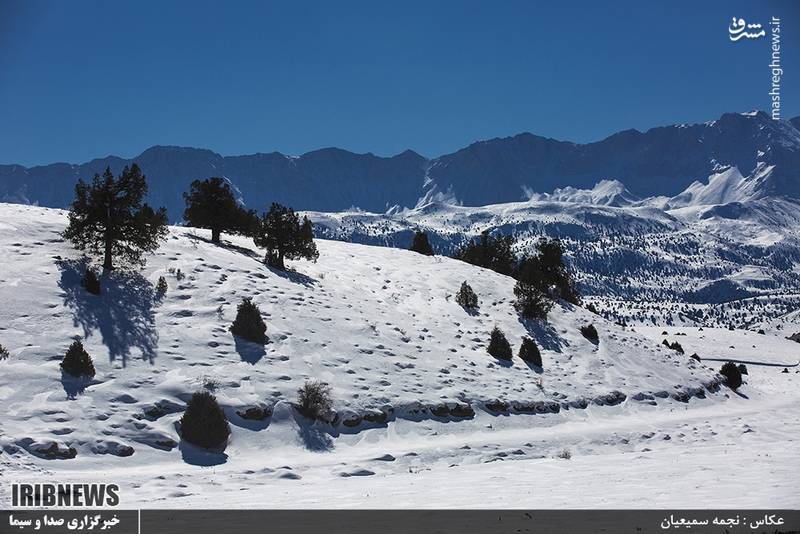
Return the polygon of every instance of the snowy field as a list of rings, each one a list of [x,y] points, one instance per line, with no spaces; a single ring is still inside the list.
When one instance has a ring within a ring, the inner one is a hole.
[[[577,307],[556,305],[547,324],[521,322],[513,308],[513,279],[457,261],[392,249],[319,240],[319,262],[290,262],[288,274],[266,268],[249,240],[225,236],[226,246],[212,246],[205,231],[178,227],[142,270],[103,277],[104,294],[91,296],[80,286],[81,258],[59,235],[67,223],[64,211],[0,203],[0,341],[11,353],[0,366],[0,493],[9,481],[103,481],[120,483],[123,505],[154,507],[450,508],[799,507],[800,373],[769,364],[796,365],[800,346],[776,334],[694,328],[623,328]],[[191,393],[203,388],[213,390],[230,420],[232,433],[225,453],[208,453],[181,442],[175,426]],[[312,424],[292,408],[297,388],[309,377],[331,384],[337,418]],[[542,350],[543,369],[531,367],[515,357],[512,364],[500,364],[485,352],[490,331],[497,324],[517,351],[522,335],[532,336]],[[228,331],[241,297],[252,297],[263,313],[271,342],[263,348],[235,340]],[[81,336],[98,372],[93,382],[84,386],[62,378],[58,363],[74,337]],[[738,393],[717,385],[720,361],[689,359],[694,351],[702,357],[747,361],[749,374]],[[468,280],[480,298],[480,312],[468,314],[452,298],[463,280]],[[601,336],[597,346],[582,337],[578,328],[593,322]],[[240,415],[254,406],[273,414],[258,421]],[[163,300],[156,297],[153,287],[161,275],[170,286]],[[660,345],[664,337],[685,347],[683,355]]]

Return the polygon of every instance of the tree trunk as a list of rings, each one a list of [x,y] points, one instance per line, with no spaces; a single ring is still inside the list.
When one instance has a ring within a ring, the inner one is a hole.
[[[220,243],[221,230],[217,228],[212,228],[212,243],[216,243],[216,244]]]
[[[113,270],[112,255],[112,243],[111,239],[107,237],[105,241],[104,257],[104,261],[103,266],[104,270]]]
[[[284,261],[284,257],[283,253],[274,251],[272,250],[268,250],[265,256],[265,262],[268,266],[276,268],[281,270],[285,270]]]

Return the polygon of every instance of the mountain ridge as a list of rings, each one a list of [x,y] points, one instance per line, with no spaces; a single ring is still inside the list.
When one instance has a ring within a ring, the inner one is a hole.
[[[800,140],[800,117],[776,122],[763,112],[725,113],[719,119],[703,123],[660,126],[642,132],[632,129],[620,131],[599,141],[584,144],[558,140],[527,132],[475,142],[455,152],[430,159],[410,149],[391,156],[357,153],[331,146],[293,156],[274,151],[225,157],[209,149],[156,144],[131,159],[111,155],[79,164],[59,163],[29,167],[14,164],[0,165],[0,200],[64,208],[70,203],[77,178],[89,179],[109,166],[115,172],[136,161],[150,179],[150,203],[167,207],[171,221],[180,221],[183,208],[182,194],[193,180],[218,175],[226,177],[241,193],[242,202],[259,210],[274,200],[303,210],[339,211],[353,207],[382,212],[395,207],[414,207],[422,199],[444,196],[456,202],[475,206],[523,200],[531,191],[544,192],[566,187],[587,188],[606,178],[622,181],[634,197],[675,196],[695,181],[703,181],[723,167],[735,166],[747,177],[761,164],[774,166],[772,173],[757,185],[763,196],[782,195],[800,198]]]

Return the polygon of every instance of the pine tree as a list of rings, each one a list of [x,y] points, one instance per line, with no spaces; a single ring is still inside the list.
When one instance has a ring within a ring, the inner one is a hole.
[[[591,342],[597,344],[599,341],[599,334],[596,328],[593,324],[589,324],[589,325],[581,327],[580,331],[584,338],[585,338]]]
[[[157,282],[156,289],[156,293],[159,297],[163,297],[167,293],[168,289],[168,285],[165,278],[162,276],[160,276]]]
[[[542,363],[541,355],[538,347],[532,338],[526,336],[522,338],[522,343],[520,347],[518,355],[523,360],[529,362],[534,365],[541,367]]]
[[[474,309],[478,308],[478,299],[471,287],[466,281],[464,281],[456,295],[455,299],[457,303],[466,309]]]
[[[250,298],[244,298],[237,308],[237,314],[233,324],[230,328],[231,333],[246,340],[256,343],[265,344],[268,340],[266,333],[266,326],[262,318],[261,313],[257,305],[253,303]]]
[[[457,259],[478,266],[493,270],[501,274],[512,275],[516,269],[517,260],[513,250],[515,240],[513,236],[507,235],[492,236],[486,230],[479,238],[471,240],[459,249],[454,256]]]
[[[130,168],[125,167],[119,177],[115,178],[108,167],[102,177],[96,175],[90,185],[79,179],[75,189],[75,196],[69,215],[69,224],[63,235],[78,249],[103,256],[103,269],[110,270],[114,268],[114,258],[118,257],[124,262],[143,263],[142,255],[157,249],[160,241],[167,235],[167,218],[165,209],[154,210],[143,201],[147,191],[146,179],[137,164],[133,164]]]
[[[252,225],[250,219],[255,217],[255,212],[248,211],[238,205],[233,192],[228,182],[222,178],[212,177],[205,180],[196,180],[192,182],[189,192],[183,194],[186,205],[184,216],[185,221],[191,226],[210,229],[212,233],[212,243],[219,243],[222,231],[248,235]]]
[[[207,391],[199,391],[193,394],[180,421],[180,429],[182,438],[188,442],[207,449],[215,449],[224,445],[230,433],[230,427],[224,412],[218,403],[214,395]]]
[[[738,389],[742,384],[742,374],[736,364],[728,360],[720,369],[720,374],[724,376],[726,380],[726,384],[732,389]]]
[[[307,380],[302,387],[298,388],[298,406],[301,413],[310,418],[316,419],[326,411],[331,409],[333,402],[331,396],[331,387],[325,383],[315,380]]]
[[[412,244],[410,250],[421,254],[431,256],[435,254],[432,247],[425,232],[418,230],[415,233]]]
[[[90,355],[86,352],[81,342],[76,340],[72,344],[67,351],[61,363],[61,367],[64,372],[76,377],[87,377],[91,378],[95,376],[96,372]]]
[[[494,327],[491,333],[490,342],[488,349],[488,353],[497,359],[506,360],[512,360],[512,349],[503,332],[498,327]]]
[[[257,247],[266,249],[265,261],[268,265],[283,270],[285,269],[284,259],[294,259],[303,258],[315,261],[319,256],[313,237],[313,225],[306,216],[301,223],[294,210],[276,203],[273,203],[269,211],[262,216],[259,227],[254,237],[254,242]]]
[[[536,288],[542,293],[548,295],[552,294],[574,304],[580,304],[580,295],[572,274],[566,266],[563,260],[563,249],[560,241],[544,239],[537,244],[537,255],[524,257],[520,263],[516,276],[519,281]]]
[[[516,297],[514,304],[515,309],[524,317],[530,319],[545,320],[553,305],[553,301],[543,293],[535,286],[518,281],[515,285],[514,289],[514,293]]]

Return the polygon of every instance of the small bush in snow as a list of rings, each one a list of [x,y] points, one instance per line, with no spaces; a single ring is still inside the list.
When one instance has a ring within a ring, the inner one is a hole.
[[[331,387],[323,382],[315,380],[307,380],[302,387],[298,388],[298,407],[300,412],[308,418],[316,419],[325,412],[331,409],[332,405]]]
[[[238,306],[236,318],[230,329],[233,335],[237,336],[249,341],[262,344],[267,343],[266,326],[261,316],[259,308],[254,304],[250,298],[244,298]]]
[[[0,360],[4,360],[8,358],[10,355],[9,351],[1,344],[0,345]]]
[[[503,332],[496,326],[492,331],[488,351],[489,354],[498,359],[505,360],[512,360],[512,349]]]
[[[681,354],[684,354],[684,350],[680,344],[676,341],[673,342],[673,343],[669,345],[670,348]]]
[[[215,449],[223,446],[230,433],[230,428],[224,412],[218,403],[214,395],[207,391],[200,391],[193,394],[187,405],[186,410],[180,421],[180,428],[183,439],[190,443],[204,448]]]
[[[527,336],[522,338],[522,343],[519,350],[518,356],[523,360],[537,366],[542,367],[542,362],[541,355],[538,347],[533,339]]]
[[[585,307],[586,310],[594,314],[599,315],[599,313],[597,309],[592,303],[588,303]]]
[[[516,297],[514,304],[515,309],[524,317],[531,319],[546,319],[549,312],[552,308],[553,304],[552,300],[533,285],[518,281],[514,288],[514,294]]]
[[[96,372],[90,355],[86,352],[81,342],[76,340],[72,344],[67,351],[61,364],[62,370],[66,373],[76,377],[94,377]]]
[[[466,281],[464,281],[456,295],[455,299],[457,303],[466,309],[473,309],[478,308],[478,299],[471,287]]]
[[[156,288],[156,293],[159,297],[163,297],[166,293],[168,289],[168,285],[165,278],[162,276],[160,276],[157,283]]]
[[[86,290],[90,293],[97,295],[99,295],[101,291],[100,281],[95,270],[91,268],[87,268],[82,283]]]
[[[572,458],[571,451],[568,449],[564,449],[557,455],[559,458],[568,460]]]
[[[697,353],[693,353],[690,357],[691,358],[697,361],[697,362],[701,362],[701,358],[700,357]]]
[[[724,364],[720,370],[720,372],[726,379],[726,383],[730,388],[735,390],[742,385],[742,376],[741,372],[735,363],[729,361]]]
[[[216,380],[212,379],[208,378],[210,379],[204,379],[203,384],[203,388],[211,392],[215,391],[219,388],[219,384]]]
[[[747,368],[745,364],[738,364],[738,366],[737,366],[739,370],[741,375],[747,375],[749,374]]]
[[[581,333],[586,339],[595,344],[599,342],[599,335],[597,330],[593,324],[589,324],[589,325],[581,327],[580,330]]]

